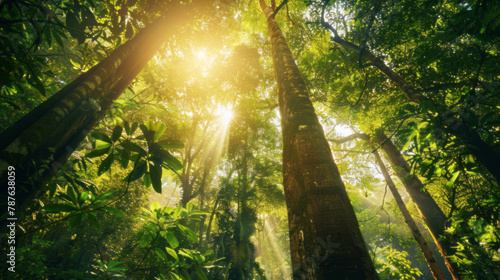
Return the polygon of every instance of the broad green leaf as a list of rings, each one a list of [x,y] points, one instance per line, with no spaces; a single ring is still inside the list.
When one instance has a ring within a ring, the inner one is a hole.
[[[168,274],[170,278],[170,279],[175,280],[179,280],[181,279],[176,273],[169,271]]]
[[[182,141],[178,140],[164,139],[166,140],[161,140],[156,143],[160,144],[164,149],[180,149],[185,147],[185,145]]]
[[[129,141],[125,141],[120,144],[123,148],[128,150],[131,151],[137,152],[140,156],[146,156],[147,154],[147,153],[143,148],[136,144]]]
[[[70,227],[74,228],[75,227],[79,226],[81,222],[83,217],[82,214],[79,214],[75,216],[69,218],[69,223]]]
[[[150,187],[152,183],[151,178],[151,176],[149,172],[146,172],[143,177],[143,181],[145,186],[148,188]]]
[[[160,124],[155,127],[154,141],[156,141],[162,136],[166,129],[166,126],[162,123],[158,123]]]
[[[45,86],[44,86],[42,82],[38,76],[39,75],[32,75],[30,81],[31,81],[33,86],[44,96],[46,96]]]
[[[178,254],[194,260],[191,254],[185,249],[180,249],[178,253]]]
[[[156,210],[161,208],[161,206],[159,202],[156,201],[150,204],[150,209],[153,213]]]
[[[96,230],[100,230],[101,227],[100,226],[99,222],[95,216],[91,214],[93,214],[94,213],[89,213],[88,218],[89,222],[93,225]]]
[[[109,206],[102,209],[107,212],[108,212],[108,213],[119,217],[123,217],[124,215],[121,211],[113,207],[109,207]]]
[[[98,176],[102,175],[105,172],[110,169],[111,166],[114,160],[114,154],[109,154],[101,163],[98,169]]]
[[[154,135],[154,131],[148,129],[148,127],[144,124],[142,124],[139,126],[143,133],[144,138],[145,138],[148,143],[152,143],[153,141]]]
[[[171,247],[175,249],[176,248],[179,246],[179,242],[177,238],[172,231],[167,231],[166,234],[165,238],[166,238],[168,243],[169,243]]]
[[[460,174],[462,172],[458,171],[455,171],[457,172],[454,172],[452,176],[448,181],[445,186],[445,187],[449,189],[452,188],[453,185],[456,180]]]
[[[162,260],[167,260],[167,257],[164,251],[159,248],[154,248],[154,250],[157,256]]]
[[[140,178],[146,173],[147,169],[147,165],[146,161],[143,161],[137,164],[137,165],[129,174],[124,180],[124,181],[128,181],[132,182]]]
[[[78,200],[80,205],[84,205],[83,204],[87,199],[88,201],[88,196],[89,196],[88,192],[83,192],[79,194],[79,196]]]
[[[186,209],[189,213],[190,212],[193,210],[194,206],[192,203],[188,202],[186,205]]]
[[[72,205],[66,204],[47,204],[43,209],[48,213],[66,212],[70,212],[78,209]]]
[[[120,126],[116,126],[113,131],[111,138],[112,141],[115,142],[119,139],[122,133],[123,129],[124,128]]]
[[[120,163],[124,169],[127,167],[130,160],[131,154],[129,150],[124,148],[123,149],[119,149],[120,158],[119,161]]]
[[[106,142],[98,139],[97,141],[96,139],[96,145],[95,150],[98,150],[109,149],[109,148],[111,145],[111,143]]]
[[[167,153],[162,153],[163,156],[162,159],[164,163],[164,167],[169,169],[176,170],[181,170],[183,167],[182,163],[175,157],[169,153],[165,151]]]
[[[149,164],[151,180],[153,187],[156,192],[161,194],[162,192],[162,166],[159,164],[155,163],[154,165]]]
[[[99,150],[95,150],[91,152],[86,154],[85,156],[89,158],[93,158],[101,156],[108,153],[110,146],[109,144],[108,148],[101,149]]]
[[[178,261],[179,261],[179,258],[175,250],[171,249],[173,248],[166,247],[165,250],[166,248],[166,252]]]

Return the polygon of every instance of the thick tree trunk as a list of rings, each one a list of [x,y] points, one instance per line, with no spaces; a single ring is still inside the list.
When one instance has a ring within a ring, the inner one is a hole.
[[[388,158],[393,168],[397,175],[403,183],[412,200],[423,218],[431,234],[443,257],[448,268],[454,279],[460,279],[457,270],[458,268],[456,264],[451,262],[448,257],[454,255],[455,251],[450,241],[446,239],[440,239],[440,236],[445,236],[445,228],[447,220],[446,216],[429,193],[425,189],[423,185],[416,175],[412,174],[410,167],[394,144],[386,136],[381,130],[376,133],[377,139]]]
[[[165,40],[169,34],[164,28],[179,24],[180,17],[171,16],[168,21],[160,20],[150,25],[129,41],[118,48],[104,60],[82,75],[45,102],[3,132],[0,138],[0,171],[3,177],[8,166],[14,166],[16,170],[16,203],[23,208],[41,191],[43,187],[64,163],[81,141],[106,113],[113,103],[143,68]]]
[[[413,219],[399,193],[386,168],[377,150],[373,151],[376,161],[379,166],[388,185],[392,193],[397,205],[403,216],[414,238],[417,242],[423,254],[427,264],[432,272],[434,279],[445,279],[442,272],[438,266],[434,257],[431,251],[423,237],[419,229]],[[374,147],[370,141],[370,145],[374,150]]]
[[[261,7],[266,17],[271,43],[271,47],[277,85],[283,137],[283,166],[284,188],[288,212],[292,265],[295,277],[299,279],[378,279],[378,278],[360,231],[358,223],[330,149],[309,97],[309,93],[296,65],[285,39],[274,18],[274,9],[266,5],[264,0],[260,0]]]

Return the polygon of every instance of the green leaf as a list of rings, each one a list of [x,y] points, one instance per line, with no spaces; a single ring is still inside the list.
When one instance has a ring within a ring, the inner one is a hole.
[[[133,122],[130,128],[130,132],[129,130],[130,134],[128,135],[131,135],[135,132],[138,127],[138,123],[137,122]]]
[[[162,167],[160,164],[156,163],[153,165],[149,164],[151,180],[153,187],[156,192],[161,194],[162,192]]]
[[[98,150],[95,150],[91,152],[86,154],[85,156],[88,158],[93,158],[101,156],[108,153],[110,147],[107,148]]]
[[[43,96],[47,96],[46,95],[45,87],[42,82],[38,76],[39,75],[31,75],[31,79],[29,80],[34,84],[32,84]]]
[[[177,171],[182,169],[183,167],[182,163],[176,158],[170,154],[168,154],[168,156],[163,158],[164,166],[165,168],[175,170]]]
[[[176,248],[179,246],[179,242],[175,235],[171,231],[167,231],[166,234],[165,238],[166,238],[168,243],[169,243],[171,247],[175,249]]]
[[[72,205],[66,204],[48,204],[43,207],[43,209],[48,213],[66,212],[70,212],[76,210],[78,209]]]
[[[96,140],[96,145],[95,150],[109,149],[109,148],[111,145],[111,143],[105,142],[101,140]]]
[[[83,216],[82,214],[79,214],[75,216],[69,218],[69,223],[70,227],[74,228],[75,227],[79,226],[82,220]]]
[[[156,141],[162,136],[166,129],[166,126],[162,123],[158,123],[155,128],[154,141]]]
[[[83,192],[79,194],[79,196],[78,200],[80,205],[84,205],[83,204],[87,199],[88,201],[88,196],[89,196],[88,192]]]
[[[96,230],[100,230],[101,227],[100,226],[99,222],[95,216],[94,216],[92,212],[90,214],[89,212],[88,218],[89,222],[93,225]]]
[[[103,208],[103,210],[112,215],[120,217],[123,217],[124,215],[121,211],[113,207],[108,207],[110,206]]]
[[[192,203],[188,202],[186,205],[186,209],[189,213],[190,212],[193,210],[194,206]]]
[[[149,172],[146,172],[143,177],[143,181],[145,186],[148,188],[152,185],[151,176]]]
[[[114,160],[114,154],[110,154],[102,161],[98,169],[98,176],[102,175],[105,172],[110,169],[111,166]]]
[[[167,260],[167,257],[164,251],[159,248],[154,248],[154,250],[157,256],[162,260]]]
[[[127,167],[130,160],[131,154],[129,150],[124,148],[119,150],[120,156],[120,157],[119,161],[124,169]]]
[[[96,142],[96,146],[99,146],[97,142],[97,141],[106,142],[110,144],[113,143],[109,136],[99,131],[95,131],[90,134],[97,140]]]
[[[119,139],[122,133],[123,129],[124,128],[120,126],[116,126],[113,131],[111,138],[112,141],[115,142]]]
[[[142,124],[139,126],[143,133],[144,137],[146,140],[148,144],[153,142],[154,135],[154,131],[150,130],[149,130],[147,126],[143,124]]]
[[[168,254],[172,256],[172,257],[178,261],[179,261],[179,258],[175,250],[174,250],[171,248],[167,247],[165,248]]]
[[[445,186],[447,189],[451,189],[451,188],[456,180],[460,174],[460,171],[455,171],[457,172],[454,172],[452,176],[448,181]]]
[[[156,202],[151,203],[150,205],[150,209],[153,213],[156,210],[161,208],[161,207],[160,203],[155,201]]]
[[[146,173],[147,169],[147,165],[146,161],[143,161],[137,164],[137,165],[129,174],[124,180],[125,181],[129,181],[130,179],[130,182],[134,181],[140,178]]]
[[[185,249],[180,249],[179,252],[179,254],[186,257],[190,259],[193,259],[194,260],[191,254]]]
[[[128,150],[131,151],[137,152],[139,155],[140,156],[146,156],[147,154],[147,153],[143,148],[136,144],[129,141],[125,141],[120,144],[123,148]]]
[[[171,279],[175,280],[179,280],[181,279],[176,273],[169,271],[168,274],[170,278]]]
[[[156,143],[160,144],[164,149],[180,149],[185,147],[185,145],[182,141],[178,140],[166,139],[165,140],[161,140]]]

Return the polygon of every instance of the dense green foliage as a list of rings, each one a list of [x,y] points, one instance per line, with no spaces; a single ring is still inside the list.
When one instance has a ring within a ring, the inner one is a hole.
[[[16,273],[12,274],[3,260],[0,275],[15,279],[292,279],[285,200],[282,187],[280,130],[270,50],[264,18],[256,1],[57,0],[51,1],[22,0],[0,2],[0,131],[5,129],[97,63],[155,19],[181,8],[188,11],[189,22],[170,38],[87,137],[32,204],[18,213]],[[453,240],[458,252],[451,257],[463,279],[500,279],[500,185],[486,163],[474,153],[481,148],[467,137],[475,132],[493,155],[500,156],[500,4],[494,1],[298,1],[287,1],[276,16],[311,93],[311,97],[328,139],[339,139],[357,132],[385,132],[411,165],[412,173],[417,175],[448,218],[444,239]],[[428,279],[432,276],[374,162],[369,145],[358,139],[330,146],[358,218],[359,224],[381,279]],[[370,52],[401,77],[421,101],[409,100],[398,82],[385,75],[363,52]],[[401,194],[429,244],[433,241],[403,188]],[[357,48],[347,48],[334,39],[339,37]],[[6,242],[1,238],[2,256]],[[440,255],[432,243],[433,254]],[[446,270],[441,258],[441,270]]]

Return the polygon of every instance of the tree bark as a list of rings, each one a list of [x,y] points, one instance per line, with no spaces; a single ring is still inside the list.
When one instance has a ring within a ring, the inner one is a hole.
[[[113,103],[144,67],[166,39],[170,32],[170,27],[175,26],[184,21],[179,15],[172,15],[166,20],[158,20],[147,27],[133,38],[115,50],[106,58],[87,72],[82,75],[3,132],[0,138],[0,172],[4,177],[8,166],[14,166],[16,170],[16,203],[24,209],[64,163],[81,141],[106,113]]]
[[[446,216],[429,193],[425,191],[425,187],[416,175],[412,174],[410,167],[394,144],[386,136],[381,130],[375,133],[377,139],[388,158],[396,174],[403,183],[412,200],[420,213],[444,259],[447,266],[454,279],[460,279],[457,265],[449,260],[449,256],[456,254],[452,242],[447,239],[440,239],[440,237],[445,235],[445,228],[447,220]]]
[[[388,186],[392,193],[397,205],[403,216],[414,238],[417,242],[423,254],[427,264],[432,272],[434,279],[445,279],[442,272],[438,266],[434,257],[431,251],[421,233],[419,229],[413,219],[401,197],[384,164],[377,150],[375,150],[373,144],[370,142],[371,147],[377,163],[379,166],[386,181]]]
[[[274,18],[274,9],[267,6],[264,0],[260,0],[261,7],[266,18],[271,42],[271,48],[277,86],[283,138],[283,167],[284,189],[288,212],[292,265],[296,279],[367,279],[378,279],[377,275],[361,234],[356,217],[337,168],[334,162],[331,151],[309,97],[309,93],[296,65],[285,39]]]

